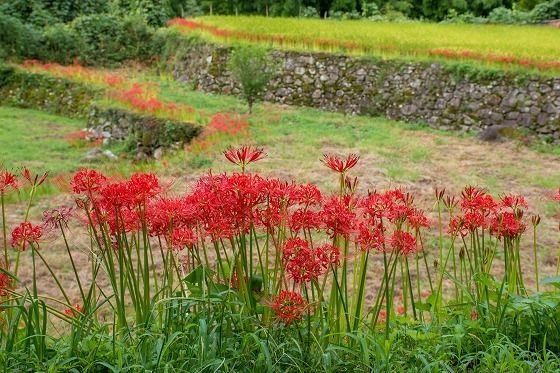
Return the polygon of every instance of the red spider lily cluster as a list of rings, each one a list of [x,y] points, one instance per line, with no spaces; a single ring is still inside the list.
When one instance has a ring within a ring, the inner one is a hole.
[[[72,147],[100,147],[103,141],[102,137],[94,139],[91,132],[85,131],[80,131],[69,133],[65,135],[65,141]]]
[[[499,63],[508,66],[514,66],[516,65],[528,68],[535,68],[542,71],[546,71],[548,70],[552,71],[560,69],[560,61],[547,61],[549,62],[532,60],[510,56],[497,55],[492,53],[485,54],[468,51],[453,51],[445,49],[430,49],[428,50],[419,50],[418,53],[430,56],[441,57],[448,59],[459,60],[473,60],[490,63]]]
[[[192,140],[185,150],[192,154],[198,154],[214,146],[218,145],[224,141],[224,137],[231,138],[235,137],[246,138],[249,136],[249,124],[246,117],[231,113],[218,113],[211,118],[208,125],[204,126],[202,134],[196,138]]]
[[[42,63],[36,60],[27,60],[18,66],[26,71],[48,74],[88,84],[109,88],[105,95],[105,99],[112,104],[116,104],[132,111],[157,117],[161,117],[184,121],[193,121],[198,116],[204,116],[203,112],[198,112],[192,107],[172,102],[164,102],[157,97],[158,86],[153,83],[136,83],[123,73],[118,73],[101,70],[89,69],[78,64],[63,66],[56,63]],[[68,140],[73,142],[73,137]]]
[[[218,113],[212,117],[208,124],[208,128],[212,130],[223,134],[236,135],[241,135],[245,136],[249,133],[247,131],[249,125],[245,117],[230,113]]]
[[[37,60],[25,60],[22,64],[18,65],[21,69],[32,72],[44,73],[48,73],[55,76],[98,86],[118,87],[129,84],[128,78],[117,73],[103,70],[91,69],[81,66],[77,60],[72,65],[64,66],[57,63],[43,63]]]
[[[296,284],[308,283],[312,281],[318,281],[319,277],[326,273],[331,265],[337,266],[340,262],[340,250],[335,246],[328,244],[312,248],[308,240],[298,238],[289,238],[283,249],[283,262],[289,275]]]
[[[452,233],[458,233],[464,237],[473,232],[480,230],[487,230],[499,239],[504,237],[509,238],[517,238],[521,236],[525,230],[526,224],[523,219],[524,213],[528,205],[523,196],[507,195],[501,196],[499,201],[495,201],[493,197],[488,194],[482,189],[470,186],[462,192],[460,200],[455,200],[448,197],[445,201],[447,208],[453,209],[460,201],[460,207],[461,213],[453,217],[450,224],[450,229]]]
[[[463,290],[472,288],[476,302],[483,302],[488,293],[477,279],[481,272],[489,274],[499,241],[504,245],[505,276],[509,292],[526,293],[520,268],[519,239],[530,225],[526,222],[528,204],[523,196],[505,195],[495,198],[478,187],[467,187],[455,198],[436,190],[437,207],[448,210],[450,248],[440,245],[440,257],[429,267],[423,245],[428,227],[439,226],[441,235],[446,224],[431,222],[416,204],[412,195],[398,188],[385,191],[370,191],[364,195],[357,193],[357,182],[345,181],[338,193],[324,195],[315,185],[284,181],[244,172],[246,166],[263,158],[265,150],[249,146],[228,149],[225,153],[226,159],[242,167],[242,172],[215,175],[210,171],[196,181],[187,194],[169,195],[170,188],[153,174],[137,173],[126,179],[110,177],[94,170],[80,169],[69,182],[78,208],[63,207],[45,212],[42,224],[36,225],[26,220],[11,230],[11,244],[20,253],[30,247],[32,255],[40,253],[38,243],[46,234],[67,228],[69,219],[74,218],[85,224],[95,243],[90,253],[101,261],[106,274],[115,276],[111,282],[115,301],[123,302],[116,309],[119,328],[128,325],[125,308],[127,294],[134,293],[135,322],[140,323],[153,314],[149,304],[175,296],[179,290],[186,296],[195,291],[196,282],[206,281],[204,289],[229,289],[249,317],[257,317],[263,325],[274,321],[288,326],[307,317],[315,317],[336,332],[350,331],[368,318],[373,327],[385,320],[385,331],[389,330],[391,319],[399,315],[419,317],[427,309],[414,307],[419,304],[440,308],[442,280],[449,269],[459,269],[461,275],[456,280]],[[353,155],[343,158],[327,155],[321,160],[326,167],[337,172],[342,180],[347,172],[358,164],[360,157]],[[382,256],[383,275],[372,292],[366,283],[369,258],[374,255]],[[66,314],[72,318],[85,314],[93,305],[82,290],[82,299],[76,304],[66,296]],[[43,183],[48,174],[34,175],[25,168],[21,175],[33,188]],[[0,187],[14,189],[18,187],[16,176],[3,171],[0,175]],[[13,286],[11,278],[0,271],[0,296],[5,296]],[[431,294],[427,294],[419,266],[423,260]],[[153,256],[160,252],[163,268],[157,272]],[[456,294],[455,304],[468,304],[461,291]],[[470,317],[474,307],[464,306],[464,317]],[[204,268],[201,280],[191,280],[200,268]],[[540,223],[540,216],[530,218],[534,229]],[[550,199],[560,202],[560,189]],[[465,245],[455,252],[454,241]],[[436,274],[436,287],[432,282],[430,272]],[[180,285],[173,281],[173,276],[181,278]],[[395,292],[396,284],[400,285],[400,297]],[[328,298],[324,294],[329,285],[331,292]]]
[[[122,106],[135,112],[146,114],[156,117],[162,117],[185,121],[194,119],[195,108],[170,102],[168,103],[163,102],[156,97],[150,88],[138,83],[134,83],[130,89],[124,89],[108,91],[106,96],[109,101],[116,102]]]
[[[277,317],[278,321],[283,322],[287,326],[294,321],[298,321],[302,319],[304,315],[306,307],[308,306],[308,302],[301,297],[301,295],[295,292],[287,291],[282,291],[279,295],[275,297],[270,307],[273,310]]]
[[[238,32],[230,31],[207,25],[191,20],[187,20],[179,18],[176,18],[169,21],[169,26],[175,26],[185,30],[200,30],[221,38],[226,39],[245,40],[258,43],[270,43],[272,42],[281,46],[294,46],[317,47],[325,49],[331,49],[335,48],[351,52],[360,53],[376,50],[397,52],[397,48],[393,45],[347,42],[337,40],[313,39],[298,37],[292,37],[280,35],[253,34],[242,32]],[[407,53],[439,57],[456,60],[473,60],[490,63],[499,63],[507,66],[512,65],[522,66],[528,68],[536,68],[542,71],[552,71],[560,69],[560,61],[540,61],[532,60],[510,56],[504,56],[491,53],[484,54],[468,51],[453,51],[445,49],[435,49],[421,50],[411,51],[407,51]]]

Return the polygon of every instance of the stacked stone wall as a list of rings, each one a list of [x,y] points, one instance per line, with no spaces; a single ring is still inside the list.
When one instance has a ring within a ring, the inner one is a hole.
[[[408,122],[424,123],[435,128],[458,131],[481,130],[492,125],[496,125],[526,128],[548,142],[560,143],[560,77],[551,77],[473,68],[465,65],[448,66],[436,63],[387,61],[378,59],[360,58],[320,53],[309,53],[289,51],[272,51],[269,56],[276,61],[281,61],[279,71],[270,83],[264,99],[270,102],[313,107],[323,110],[341,112],[357,115],[377,115]],[[208,44],[193,45],[172,68],[176,79],[206,92],[238,94],[239,88],[227,68],[227,61],[232,48]]]

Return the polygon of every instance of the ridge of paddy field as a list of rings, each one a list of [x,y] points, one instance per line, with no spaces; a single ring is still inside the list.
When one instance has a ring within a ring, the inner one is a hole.
[[[560,44],[556,42],[560,37],[560,29],[532,26],[477,25],[463,24],[439,24],[415,22],[395,23],[276,18],[237,16],[207,16],[188,20],[177,19],[170,21],[170,25],[176,25],[184,32],[201,34],[213,41],[229,44],[242,41],[261,44],[276,48],[376,56],[384,58],[402,58],[429,61],[456,61],[483,66],[498,67],[508,70],[530,71],[554,75],[560,71]]]

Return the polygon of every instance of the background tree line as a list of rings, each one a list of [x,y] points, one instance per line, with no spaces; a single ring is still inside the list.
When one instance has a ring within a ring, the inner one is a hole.
[[[260,15],[298,17],[339,17],[345,14],[348,18],[369,17],[379,15],[396,14],[413,19],[425,19],[439,22],[450,16],[469,14],[475,17],[486,17],[497,8],[519,11],[530,11],[539,4],[548,3],[557,5],[555,0],[382,0],[110,0],[106,1],[92,0],[0,0],[0,11],[27,23],[42,27],[58,23],[67,23],[78,17],[96,14],[110,14],[118,16],[138,15],[143,17],[148,25],[157,27],[165,24],[167,20],[176,17],[190,17],[205,14],[236,15]],[[559,6],[556,13],[560,12]]]

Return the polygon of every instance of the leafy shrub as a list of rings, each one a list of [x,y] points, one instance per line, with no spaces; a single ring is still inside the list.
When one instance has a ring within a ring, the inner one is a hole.
[[[10,78],[14,73],[15,69],[12,67],[8,65],[2,64],[0,62],[0,87],[1,87],[8,83],[8,82]]]
[[[521,9],[528,11],[532,10],[536,5],[542,2],[542,0],[520,0],[518,4],[518,7]]]
[[[362,18],[360,13],[357,12],[357,11],[354,11],[343,14],[345,15],[342,17],[347,20],[358,20]]]
[[[41,33],[31,25],[22,23],[19,19],[0,12],[0,55],[28,58],[35,57],[40,53],[41,45]]]
[[[491,11],[487,18],[488,22],[494,23],[509,24],[525,24],[529,22],[530,18],[530,14],[526,12],[508,9],[504,7],[498,7]]]
[[[333,11],[335,12],[331,12],[329,17],[332,19],[338,20],[342,20],[344,14],[340,11]]]
[[[44,43],[44,50],[41,59],[48,61],[62,63],[68,63],[77,57],[81,55],[81,51],[83,47],[82,41],[79,35],[77,35],[75,31],[66,25],[60,23],[46,28],[43,33]]]
[[[111,15],[101,14],[85,16],[76,18],[71,25],[72,29],[81,37],[83,41],[82,58],[85,63],[106,63],[112,60],[120,60],[121,55],[120,51],[122,48],[117,41],[119,38],[119,21],[117,17]]]
[[[320,18],[319,12],[318,11],[315,7],[309,6],[307,6],[307,7],[303,9],[301,16],[304,18]]]
[[[47,111],[57,114],[61,114],[70,117],[84,117],[93,99],[99,92],[83,84],[45,75],[22,72],[15,72],[11,74],[7,68],[3,74],[5,78],[4,83],[0,85],[0,104],[4,104]]]
[[[380,12],[378,6],[375,2],[371,2],[373,3],[364,3],[362,6],[362,16],[367,18],[368,17],[376,16],[380,15]]]
[[[533,22],[542,22],[548,20],[560,19],[560,0],[549,0],[551,1],[544,2],[536,5],[533,9],[530,14]]]
[[[152,48],[152,40],[154,31],[140,16],[132,16],[126,17],[120,22],[120,25],[118,43],[121,45],[126,46],[125,49],[120,57],[125,60],[134,59],[147,60],[154,54]]]
[[[478,17],[473,14],[474,13],[469,12],[458,14],[455,9],[451,9],[448,14],[444,22],[449,23],[465,23],[474,24],[485,23],[486,21],[484,18]]]
[[[138,58],[144,60],[150,58],[152,51],[152,45],[153,29],[149,27],[141,16],[135,15],[121,19],[114,15],[99,14],[95,15],[79,17],[74,20],[71,25],[72,30],[82,38],[83,47],[80,54],[83,58],[86,64],[98,64],[105,65],[126,60]]]

